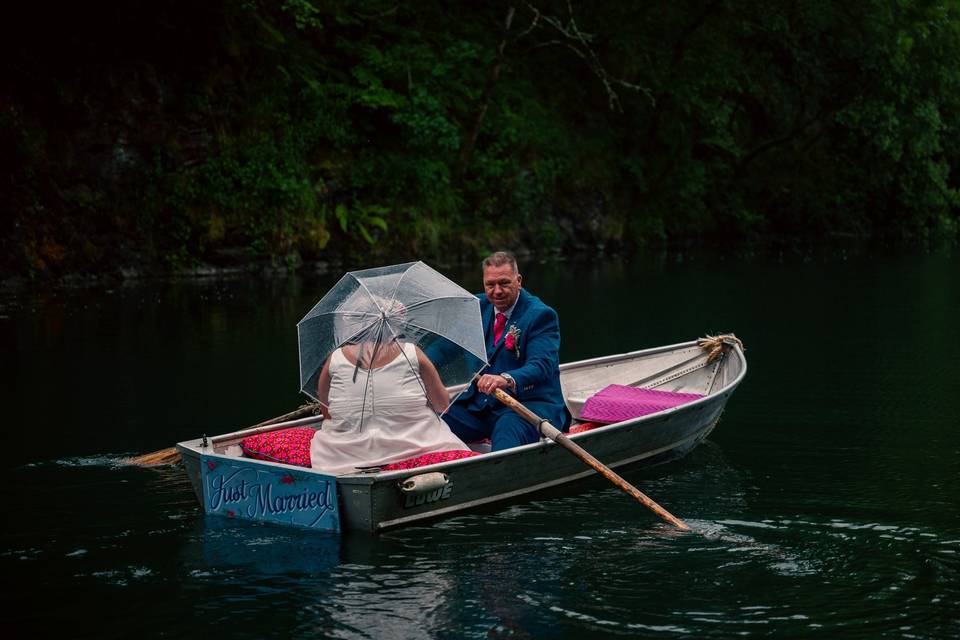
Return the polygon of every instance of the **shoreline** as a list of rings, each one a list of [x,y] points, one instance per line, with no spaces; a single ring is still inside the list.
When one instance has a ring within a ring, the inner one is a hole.
[[[372,266],[422,260],[441,270],[449,270],[478,263],[482,258],[462,255],[458,257],[412,256],[377,254],[366,263],[338,256],[322,260],[300,261],[289,264],[275,258],[257,258],[244,263],[218,264],[199,261],[194,266],[171,269],[139,269],[128,266],[121,266],[109,271],[91,272],[73,272],[30,279],[20,274],[0,278],[0,293],[7,295],[39,291],[91,289],[99,287],[124,286],[166,282],[228,280],[248,276],[266,279],[283,278],[295,275],[312,277],[339,274]],[[898,253],[952,251],[958,246],[958,242],[896,242],[850,237],[833,237],[819,243],[804,241],[787,242],[782,240],[761,245],[741,244],[729,247],[718,247],[703,242],[687,241],[632,249],[596,247],[538,253],[526,247],[511,249],[522,263],[572,263],[618,260],[626,262],[645,259],[682,261],[706,257],[747,261],[758,259],[776,259],[782,261],[808,261],[824,257],[841,260],[864,255]]]

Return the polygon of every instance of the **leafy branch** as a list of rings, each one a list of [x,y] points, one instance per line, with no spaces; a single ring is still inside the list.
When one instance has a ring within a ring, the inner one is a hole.
[[[567,0],[567,17],[566,21],[554,16],[546,15],[530,3],[524,3],[534,15],[528,28],[520,33],[521,37],[531,33],[544,23],[562,37],[541,42],[531,47],[533,49],[550,46],[561,46],[570,50],[587,64],[592,73],[600,80],[606,90],[609,108],[619,113],[623,113],[622,103],[615,87],[622,87],[645,95],[651,103],[655,105],[655,99],[649,88],[612,76],[606,69],[592,45],[595,36],[580,29],[575,18],[572,2]]]

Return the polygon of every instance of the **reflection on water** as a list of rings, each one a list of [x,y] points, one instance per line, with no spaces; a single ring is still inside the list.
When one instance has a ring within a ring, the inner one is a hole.
[[[216,567],[223,571],[237,571],[246,574],[259,574],[264,576],[311,575],[324,575],[340,563],[340,536],[333,534],[305,531],[290,527],[259,525],[249,526],[244,522],[217,516],[204,516],[197,519],[194,537],[195,544],[184,547],[183,561],[185,566],[195,565],[200,571],[208,567]]]
[[[81,636],[130,635],[373,638],[836,637],[960,638],[960,476],[957,472],[956,416],[960,415],[960,342],[952,338],[960,311],[960,270],[952,256],[918,256],[755,262],[703,258],[644,263],[524,266],[524,284],[559,309],[563,330],[562,358],[566,361],[685,340],[729,329],[745,340],[751,371],[709,439],[684,460],[652,469],[624,471],[624,477],[696,529],[692,535],[678,532],[598,478],[424,525],[371,535],[348,533],[341,537],[202,516],[189,483],[178,469],[139,469],[122,464],[126,455],[167,447],[176,441],[236,429],[298,406],[295,323],[336,278],[214,281],[68,292],[2,302],[0,392],[8,419],[0,491],[6,514],[0,563],[8,587],[0,627]],[[475,286],[475,273],[465,270],[452,278]]]

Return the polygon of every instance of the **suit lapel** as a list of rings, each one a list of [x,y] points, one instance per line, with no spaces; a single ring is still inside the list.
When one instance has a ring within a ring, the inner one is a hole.
[[[487,302],[482,311],[482,322],[484,327],[485,341],[489,362],[492,358],[493,350],[493,320],[495,316],[495,309],[493,305]]]
[[[516,305],[509,321],[508,322],[508,326],[514,324],[519,324],[521,318],[527,309],[528,307],[529,297],[523,289],[521,289]]]

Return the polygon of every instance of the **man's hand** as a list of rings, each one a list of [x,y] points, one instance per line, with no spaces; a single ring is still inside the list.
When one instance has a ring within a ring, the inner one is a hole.
[[[512,386],[507,379],[500,375],[483,374],[477,381],[477,387],[480,392],[487,394],[492,394],[496,389],[501,388],[507,391],[512,390]]]

